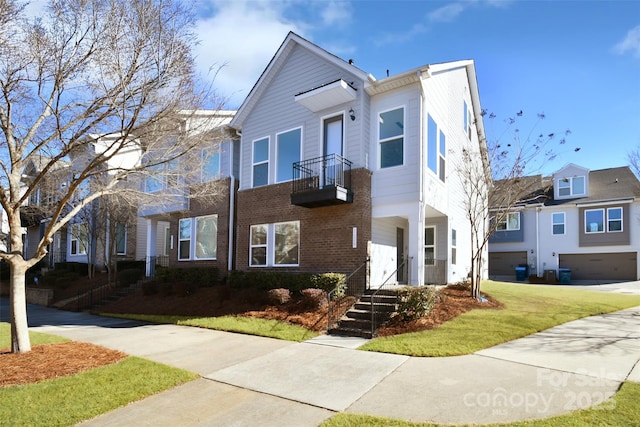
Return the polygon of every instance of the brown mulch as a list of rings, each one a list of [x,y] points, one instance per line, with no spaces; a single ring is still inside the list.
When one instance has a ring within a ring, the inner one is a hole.
[[[377,331],[378,336],[386,336],[419,331],[436,328],[447,321],[474,308],[499,308],[503,305],[486,294],[482,295],[489,301],[482,302],[471,297],[469,289],[451,287],[447,287],[440,291],[444,297],[434,307],[427,316],[414,320],[404,320],[399,316],[394,317],[385,325]]]
[[[0,350],[0,387],[28,384],[54,378],[71,375],[105,365],[117,362],[128,356],[124,353],[83,342],[66,342],[64,343],[46,344],[34,346],[30,352],[17,354],[12,354],[9,349]]]
[[[272,305],[266,301],[264,292],[247,289],[232,289],[222,286],[210,288],[201,288],[192,293],[181,295],[143,295],[141,292],[121,299],[101,308],[100,312],[111,313],[124,313],[178,315],[209,317],[227,315],[251,316],[279,320],[301,325],[311,330],[320,331],[326,329],[327,307],[310,308],[298,297],[283,305]],[[116,362],[126,357],[126,354],[87,343],[77,342],[34,346],[31,352],[20,354],[11,354],[8,349],[0,350],[0,387],[31,383],[72,374]],[[444,297],[427,316],[416,320],[406,321],[397,316],[377,331],[382,336],[432,329],[457,316],[474,308],[500,308],[502,304],[487,295],[488,302],[481,302],[470,297],[470,290],[451,287],[441,290]],[[345,310],[353,303],[353,299],[344,299],[331,309]]]

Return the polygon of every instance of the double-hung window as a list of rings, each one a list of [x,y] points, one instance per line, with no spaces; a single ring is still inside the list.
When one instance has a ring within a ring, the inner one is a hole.
[[[607,232],[623,232],[623,211],[621,207],[615,207],[613,208],[607,208]]]
[[[435,226],[429,226],[425,228],[425,239],[424,243],[425,259],[425,265],[435,265]]]
[[[508,213],[499,219],[496,230],[500,231],[513,231],[520,230],[520,212],[512,212]]]
[[[251,226],[250,245],[250,266],[254,267],[263,266],[299,266],[299,254],[300,226],[299,221],[286,222],[271,224],[261,224]]]
[[[253,178],[253,187],[263,186],[268,184],[269,166],[269,138],[262,138],[264,139],[257,140],[253,142],[253,154],[252,152],[253,166],[252,172]]]
[[[557,212],[552,214],[552,235],[565,235],[565,212]]]
[[[439,172],[438,170],[440,180],[445,183],[445,169],[446,147],[446,141],[444,133],[440,129],[439,136],[440,136],[439,141]]]
[[[276,139],[277,150],[276,155],[277,168],[276,181],[279,182],[289,181],[293,179],[293,164],[301,160],[301,153],[302,131],[301,127],[283,133],[277,134]]]
[[[451,229],[451,264],[454,265],[457,263],[457,233],[455,229]]]
[[[385,168],[404,165],[404,109],[403,107],[387,111],[380,113],[378,119],[380,168]]]
[[[586,194],[585,189],[585,176],[579,176],[577,177],[570,177],[562,178],[558,180],[558,196],[563,197],[580,196]]]
[[[217,257],[217,215],[209,215],[192,218],[179,219],[178,241],[178,260],[215,260]]]
[[[473,122],[472,119],[472,115],[470,110],[466,101],[463,101],[463,127],[464,131],[467,136],[468,139],[471,139],[471,126]]]

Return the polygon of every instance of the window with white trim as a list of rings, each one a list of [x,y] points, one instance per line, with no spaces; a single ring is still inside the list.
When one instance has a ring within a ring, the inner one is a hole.
[[[585,195],[586,194],[585,187],[585,176],[579,176],[577,177],[567,177],[559,179],[557,184],[558,186],[558,197],[569,197]]]
[[[457,233],[455,229],[451,229],[451,264],[454,265],[457,263]]]
[[[552,214],[552,235],[565,235],[565,212],[557,212]]]
[[[446,146],[446,141],[444,133],[440,129],[439,136],[439,162],[438,169],[439,179],[443,182],[445,182],[445,168]]]
[[[201,182],[206,182],[211,181],[220,177],[220,153],[219,148],[215,147],[210,147],[202,150],[201,155],[202,165],[201,178]]]
[[[70,237],[69,242],[71,255],[86,255],[88,247],[88,236],[89,236],[87,223],[75,223],[70,225]]]
[[[623,232],[623,212],[622,207],[614,207],[612,208],[607,208],[607,232]]]
[[[276,136],[276,182],[281,182],[293,180],[293,164],[301,160],[302,128],[298,128],[275,135]]]
[[[379,159],[379,168],[386,168],[404,165],[404,107],[386,111],[379,113],[378,120]]]
[[[286,222],[270,224],[260,224],[251,226],[250,235],[250,247],[249,262],[251,267],[268,266],[299,266],[299,260],[300,225],[299,221]]]
[[[471,139],[471,130],[472,132],[471,126],[473,122],[472,120],[472,116],[471,111],[468,107],[468,106],[467,102],[463,100],[463,128],[466,135],[467,135],[468,139]]]
[[[425,265],[435,265],[435,235],[436,231],[434,226],[426,226],[425,229],[424,252],[425,252]]]
[[[252,181],[253,187],[263,186],[268,184],[269,164],[269,137],[253,141],[253,151],[252,158],[253,162],[252,171]]]
[[[178,240],[178,259],[182,261],[191,260],[213,260],[217,259],[217,215],[210,215],[191,218],[179,219]]]
[[[503,216],[498,222],[496,230],[501,231],[513,231],[520,230],[520,212],[511,212]]]
[[[605,209],[592,209],[590,210],[585,210],[585,233],[589,234],[596,233],[604,233],[605,229]]]

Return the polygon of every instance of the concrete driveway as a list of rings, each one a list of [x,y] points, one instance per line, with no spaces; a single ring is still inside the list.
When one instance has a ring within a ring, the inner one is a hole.
[[[272,339],[172,325],[156,325],[28,306],[29,321],[33,330],[97,344],[199,373],[200,379],[131,404],[83,423],[98,426],[146,425],[161,426],[316,426],[339,411],[377,415],[416,421],[444,423],[478,423],[503,422],[548,417],[595,404],[614,394],[623,380],[640,381],[640,366],[634,369],[640,358],[640,307],[606,315],[590,317],[555,327],[543,332],[465,356],[442,358],[418,358],[355,350],[364,340],[322,336],[304,343],[294,343]],[[0,300],[0,319],[5,321],[8,313],[7,300]]]

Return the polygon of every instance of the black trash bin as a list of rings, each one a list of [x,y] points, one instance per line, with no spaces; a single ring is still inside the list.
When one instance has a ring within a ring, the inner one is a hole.
[[[569,268],[559,268],[559,280],[561,284],[570,284],[571,282],[571,269]]]

